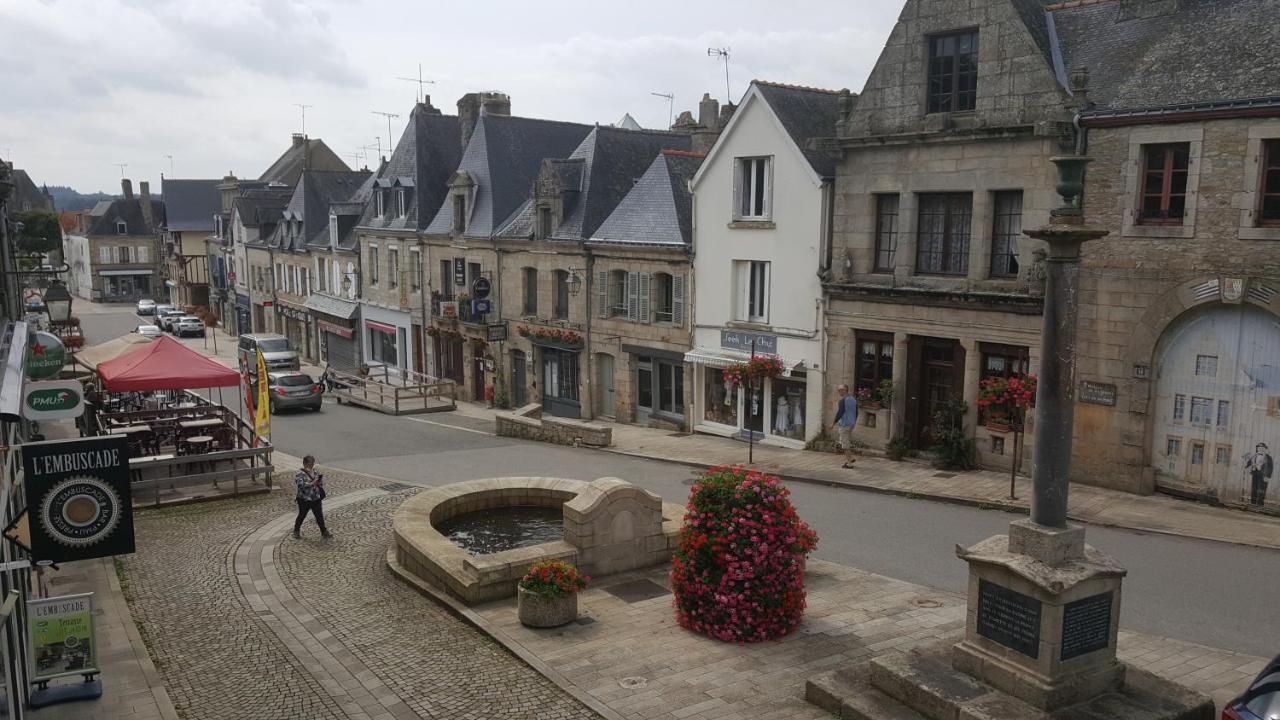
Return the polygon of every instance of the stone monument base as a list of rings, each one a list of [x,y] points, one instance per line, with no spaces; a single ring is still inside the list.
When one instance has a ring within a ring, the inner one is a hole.
[[[1142,670],[1121,665],[1124,681],[1119,687],[1081,702],[1048,712],[979,680],[953,666],[954,642],[948,640],[906,652],[897,652],[811,677],[806,683],[806,700],[846,720],[1117,720],[1215,720],[1215,709],[1211,698]]]

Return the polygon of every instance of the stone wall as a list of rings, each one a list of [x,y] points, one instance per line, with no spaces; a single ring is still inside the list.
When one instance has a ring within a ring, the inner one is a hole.
[[[590,483],[586,489],[563,506],[565,541],[578,549],[578,563],[583,572],[592,575],[610,574],[663,563],[669,560],[674,549],[680,521],[672,520],[664,533],[663,504],[660,496],[617,478],[601,478]]]
[[[539,404],[531,404],[511,413],[500,413],[495,417],[496,435],[504,437],[510,437],[570,446],[607,447],[612,445],[612,428],[583,421],[554,417],[538,417],[541,409]]]

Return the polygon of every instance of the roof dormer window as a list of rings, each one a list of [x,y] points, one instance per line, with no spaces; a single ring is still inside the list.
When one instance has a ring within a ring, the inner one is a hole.
[[[536,235],[537,239],[545,239],[551,236],[553,229],[553,215],[552,208],[547,206],[541,206],[537,208]]]
[[[452,228],[454,232],[461,233],[465,231],[466,227],[466,210],[467,200],[465,195],[461,193],[453,194]]]
[[[407,196],[406,189],[402,187],[400,188],[396,188],[396,218],[403,218],[406,216],[407,208]]]
[[[374,193],[376,215],[380,217],[385,217],[386,213],[385,202],[385,190],[379,190]]]
[[[959,32],[927,37],[929,49],[927,113],[970,112],[976,108],[976,89],[978,69],[978,30],[968,30]]]
[[[116,231],[118,235],[128,235],[127,223],[121,219],[116,222]]]

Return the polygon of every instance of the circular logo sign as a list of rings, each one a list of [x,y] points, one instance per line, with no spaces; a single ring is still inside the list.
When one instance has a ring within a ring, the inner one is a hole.
[[[484,277],[477,277],[472,284],[472,297],[476,299],[483,299],[488,297],[491,291],[491,281]]]
[[[121,502],[117,493],[108,483],[96,478],[84,476],[75,476],[63,480],[54,485],[45,496],[40,506],[38,519],[49,538],[55,542],[68,547],[83,547],[93,545],[109,537],[119,523],[121,515]]]
[[[66,363],[66,351],[62,341],[55,335],[41,330],[32,334],[27,350],[25,364],[27,376],[32,379],[42,379],[56,376]]]

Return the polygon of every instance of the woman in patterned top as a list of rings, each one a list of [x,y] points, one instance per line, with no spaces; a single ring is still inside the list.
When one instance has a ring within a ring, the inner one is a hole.
[[[299,540],[301,526],[308,512],[312,513],[320,529],[323,538],[331,538],[332,534],[327,530],[323,516],[322,503],[325,496],[325,491],[323,485],[323,475],[314,472],[315,459],[313,455],[308,455],[303,458],[303,467],[295,474],[295,483],[297,487],[296,501],[299,509],[294,526],[293,537]]]

